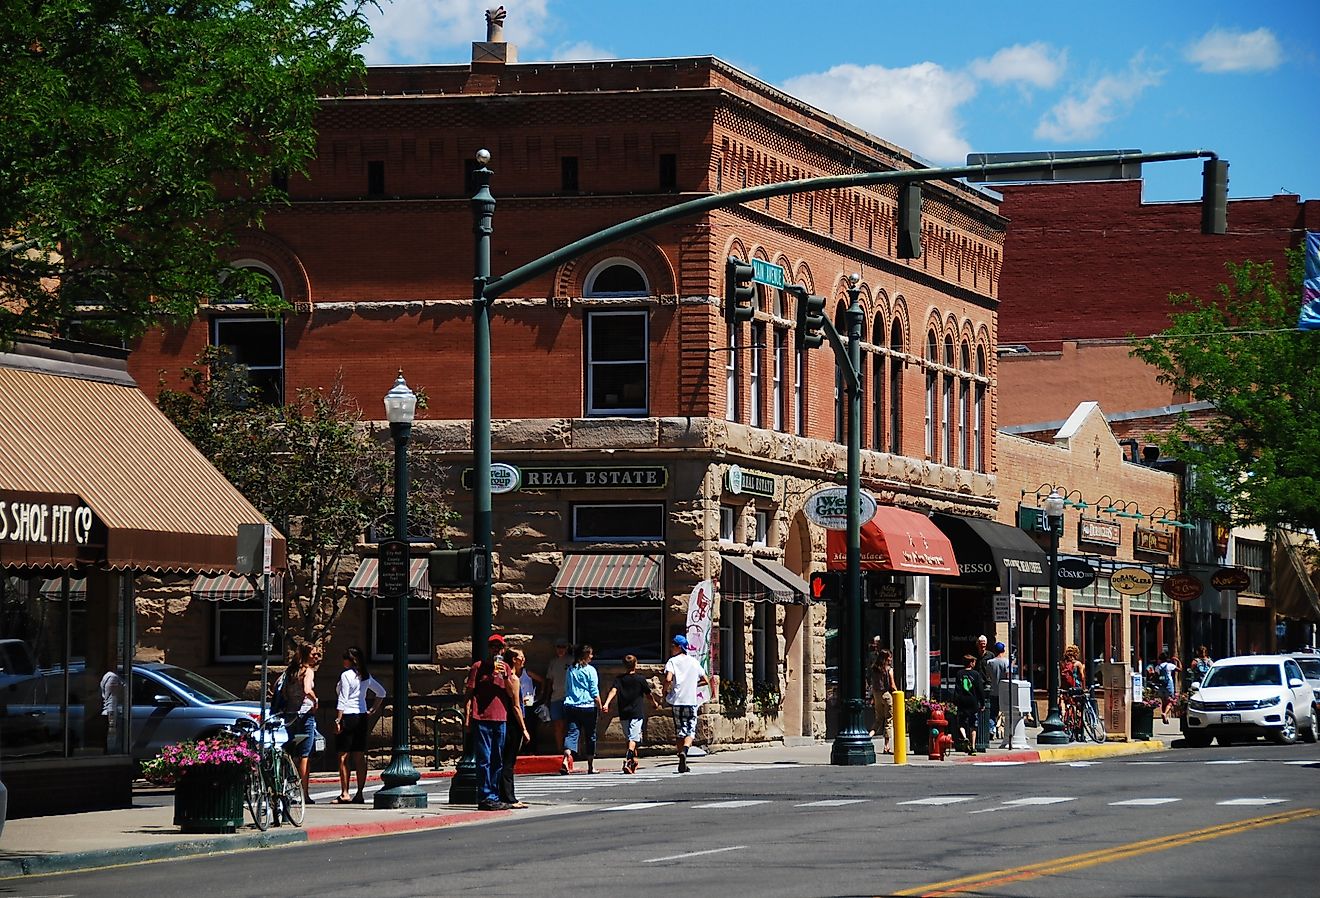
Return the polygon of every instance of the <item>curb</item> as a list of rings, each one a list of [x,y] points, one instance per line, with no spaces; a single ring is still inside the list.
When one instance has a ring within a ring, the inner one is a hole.
[[[1029,763],[1053,763],[1165,751],[1170,747],[1160,740],[1120,742],[1041,749],[961,758],[956,762],[968,764],[1002,762]]]
[[[444,815],[378,822],[345,824],[317,827],[305,830],[306,841],[315,842],[384,835],[438,828],[472,821],[478,819],[496,819],[513,816],[512,811],[471,811]]]
[[[309,841],[309,834],[301,829],[278,833],[262,832],[202,839],[158,845],[145,845],[80,852],[71,852],[0,859],[0,878],[70,872],[183,857],[223,853],[246,849],[265,848]]]
[[[515,768],[515,775],[537,775],[558,773],[562,760],[561,755],[523,755],[518,757]],[[431,770],[418,772],[421,779],[442,779],[455,777],[456,770],[451,769],[445,770]],[[310,776],[310,782],[317,785],[338,784],[338,778],[334,774],[319,772]],[[380,782],[380,773],[374,773],[367,776],[367,782]]]

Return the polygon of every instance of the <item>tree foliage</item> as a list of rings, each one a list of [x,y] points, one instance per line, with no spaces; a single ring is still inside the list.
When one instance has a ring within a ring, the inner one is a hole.
[[[1183,416],[1165,442],[1165,450],[1196,466],[1198,490],[1188,498],[1195,512],[1237,522],[1320,530],[1320,333],[1296,330],[1302,295],[1302,254],[1289,253],[1287,274],[1278,276],[1272,263],[1228,264],[1229,282],[1220,286],[1216,298],[1202,299],[1184,295],[1170,297],[1176,309],[1171,327],[1159,336],[1137,340],[1133,354],[1160,370],[1160,381],[1214,406],[1213,419],[1198,426]]]
[[[302,172],[315,149],[317,96],[343,88],[365,71],[357,51],[371,35],[361,11],[366,0],[46,0],[6,4],[0,23],[0,243],[0,347],[19,333],[59,331],[72,317],[92,311],[123,337],[137,336],[163,317],[187,320],[203,297],[219,302],[239,296],[266,309],[283,305],[263,279],[227,272],[223,257],[236,229],[259,226],[262,210],[283,197],[272,176]]]
[[[370,529],[389,537],[393,532],[393,451],[389,432],[364,421],[357,405],[345,394],[338,376],[329,388],[302,389],[295,400],[283,406],[259,404],[241,366],[226,363],[222,350],[211,349],[184,371],[185,391],[161,388],[157,403],[176,426],[288,538],[289,576],[285,590],[285,638],[292,643],[307,641],[319,644],[329,639],[343,603],[337,575],[342,563],[353,559],[364,533]],[[437,538],[454,516],[441,491],[443,476],[425,453],[410,452],[409,530]]]

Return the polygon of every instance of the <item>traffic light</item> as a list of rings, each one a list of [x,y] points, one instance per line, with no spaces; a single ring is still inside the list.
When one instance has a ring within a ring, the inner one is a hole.
[[[751,264],[731,256],[726,260],[725,294],[725,307],[724,314],[726,321],[732,324],[751,320],[755,313],[755,287],[753,282],[754,270]]]
[[[920,184],[916,183],[902,184],[898,189],[898,232],[897,257],[901,259],[916,259],[922,256],[921,228],[922,194]]]
[[[811,594],[809,599],[814,603],[836,603],[841,600],[842,588],[842,577],[840,572],[811,572],[809,582]]]
[[[797,323],[795,338],[798,348],[817,348],[823,343],[824,337],[822,330],[825,320],[824,311],[826,299],[822,296],[808,294],[802,286],[792,285],[785,289],[794,297],[796,309],[796,319]]]
[[[1202,221],[1202,234],[1222,235],[1226,233],[1227,217],[1228,162],[1213,157],[1205,162],[1203,168]]]
[[[453,549],[439,549],[431,551],[428,558],[428,580],[432,588],[470,586],[487,582],[490,575],[489,553],[482,547],[472,546]]]

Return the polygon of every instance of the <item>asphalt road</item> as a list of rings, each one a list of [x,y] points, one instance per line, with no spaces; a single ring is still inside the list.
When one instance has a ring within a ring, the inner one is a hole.
[[[737,763],[736,755],[716,755],[696,763],[692,775],[674,774],[671,762],[631,777],[617,775],[525,778],[520,791],[533,809],[479,823],[411,834],[305,845],[0,883],[0,896],[244,896],[599,895],[807,896],[933,894],[1016,896],[1159,896],[1163,898],[1309,898],[1320,893],[1320,747],[1256,745],[1169,752],[1077,764],[833,767]]]

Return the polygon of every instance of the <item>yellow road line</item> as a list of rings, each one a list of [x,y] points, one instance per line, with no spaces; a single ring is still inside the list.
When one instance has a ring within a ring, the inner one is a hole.
[[[1195,843],[1264,827],[1320,816],[1320,809],[1306,808],[1233,822],[1181,833],[1177,833],[1002,870],[971,875],[896,892],[897,896],[921,896],[925,898],[937,898],[1014,882],[1066,872]]]

